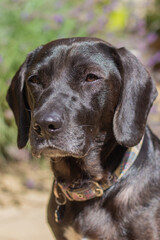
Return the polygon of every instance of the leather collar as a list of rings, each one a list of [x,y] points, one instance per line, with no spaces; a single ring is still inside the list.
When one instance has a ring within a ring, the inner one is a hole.
[[[128,148],[120,165],[115,171],[114,173],[109,176],[108,177],[105,182],[102,181],[98,182],[89,180],[85,182],[81,185],[78,181],[71,184],[67,184],[64,182],[58,182],[55,178],[54,185],[54,194],[58,205],[65,205],[67,200],[72,201],[84,201],[92,199],[96,197],[101,197],[107,189],[109,189],[113,184],[117,182],[123,177],[133,164],[135,161],[141,149],[141,148],[143,141],[143,137],[142,139],[138,145],[134,146],[135,147]],[[57,190],[60,188],[61,192]]]

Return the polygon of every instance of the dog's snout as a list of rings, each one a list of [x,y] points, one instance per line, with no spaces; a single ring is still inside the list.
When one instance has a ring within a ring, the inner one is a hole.
[[[37,134],[38,132],[38,134],[43,136],[44,135],[49,134],[49,135],[53,133],[57,130],[60,130],[62,126],[63,122],[63,119],[61,115],[57,113],[53,113],[55,112],[51,113],[45,116],[45,115],[41,117],[37,116],[34,123],[33,129],[34,129]]]

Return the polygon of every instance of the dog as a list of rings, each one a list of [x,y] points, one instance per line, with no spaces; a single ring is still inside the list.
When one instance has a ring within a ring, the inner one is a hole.
[[[117,48],[102,40],[94,38],[69,38],[56,40],[41,46],[29,54],[13,78],[7,94],[7,100],[14,114],[18,130],[17,144],[19,148],[24,148],[29,138],[32,154],[37,157],[49,157],[54,175],[54,180],[48,207],[48,222],[57,240],[78,240],[82,239],[97,240],[160,240],[160,142],[146,124],[148,113],[157,95],[157,91],[154,82],[145,68],[135,56],[125,48]]]

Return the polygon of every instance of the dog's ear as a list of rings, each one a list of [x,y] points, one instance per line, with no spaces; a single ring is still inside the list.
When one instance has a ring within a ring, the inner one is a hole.
[[[117,52],[120,58],[121,64],[120,68],[122,79],[122,87],[121,94],[118,105],[115,112],[113,123],[114,134],[116,139],[119,144],[129,147],[133,146],[139,143],[144,133],[146,123],[148,114],[153,102],[157,95],[157,91],[153,81],[146,69],[134,55],[124,48],[119,48]]]
[[[13,112],[16,122],[18,129],[18,133],[17,144],[19,148],[23,148],[26,144],[28,140],[29,131],[30,123],[30,115],[29,111],[27,111],[25,104],[26,99],[24,86],[25,70],[26,72],[27,59],[21,66],[13,78],[10,86],[7,93],[7,97],[6,98],[9,105]]]

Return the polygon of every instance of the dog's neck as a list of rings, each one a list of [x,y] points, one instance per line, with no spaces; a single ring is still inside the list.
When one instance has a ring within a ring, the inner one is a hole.
[[[105,135],[101,135],[96,138],[96,139],[93,146],[92,147],[88,154],[83,158],[66,157],[62,158],[51,159],[51,166],[53,171],[56,178],[62,180],[66,182],[72,182],[78,180],[76,179],[81,179],[82,181],[88,179],[96,181],[106,178],[108,174],[112,173],[118,166],[120,164],[127,149],[126,148],[119,145],[118,144],[113,136],[108,139]],[[104,140],[105,137],[105,142]]]

